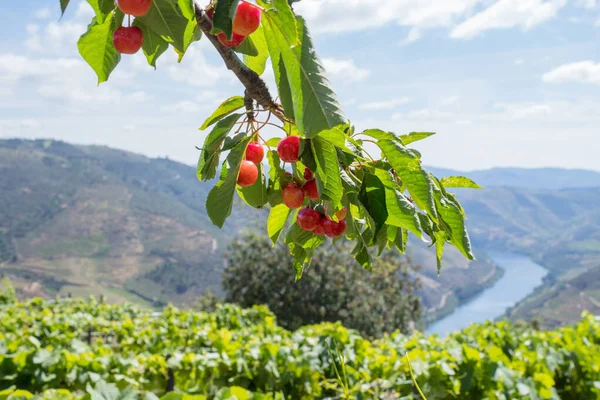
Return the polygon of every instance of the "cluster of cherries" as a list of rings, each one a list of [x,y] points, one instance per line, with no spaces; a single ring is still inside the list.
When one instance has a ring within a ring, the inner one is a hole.
[[[138,52],[142,46],[144,38],[142,30],[138,27],[132,26],[121,26],[114,31],[113,38],[113,43],[117,51],[122,54],[134,54]],[[135,17],[139,17],[147,14],[150,9],[152,4],[152,0],[117,0],[117,4],[119,8],[124,14],[131,15]]]
[[[237,7],[233,22],[232,37],[229,41],[224,33],[217,34],[218,39],[225,47],[234,48],[242,44],[246,37],[256,31],[260,24],[262,13],[261,9],[255,5],[242,0]],[[138,27],[132,26],[122,26],[117,28],[113,35],[113,43],[118,52],[122,54],[134,54],[138,52],[142,46],[144,39],[142,30]],[[139,17],[146,15],[150,9],[152,4],[152,0],[117,0],[117,5],[124,14]],[[211,21],[214,14],[214,8],[210,8],[206,12]]]
[[[329,237],[338,237],[344,234],[346,227],[347,208],[342,209],[335,214],[337,222],[316,210],[306,206],[298,212],[297,223],[303,230],[311,231],[317,235],[325,235]],[[282,199],[284,204],[291,209],[299,209],[304,202],[305,197],[311,200],[319,200],[318,188],[312,172],[307,167],[304,172],[304,178],[307,182],[302,186],[298,185],[295,181],[282,190]],[[258,170],[257,165],[261,163],[264,157],[264,148],[257,142],[252,142],[247,145],[245,159],[241,164],[237,182],[242,187],[252,186],[258,179]],[[299,160],[300,146],[300,138],[296,136],[288,136],[279,142],[277,150],[280,159],[285,162],[294,163]]]
[[[224,33],[219,33],[217,37],[221,44],[227,47],[232,48],[240,46],[247,36],[255,32],[259,28],[261,20],[262,12],[260,8],[253,4],[242,0],[238,5],[236,11],[233,21],[232,32],[232,37],[230,41]],[[209,8],[206,12],[207,16],[212,20],[214,15],[214,8]]]

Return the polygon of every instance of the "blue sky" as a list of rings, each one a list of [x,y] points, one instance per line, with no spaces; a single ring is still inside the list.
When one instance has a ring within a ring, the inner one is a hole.
[[[307,18],[321,56],[346,113],[358,129],[380,128],[402,133],[412,131],[434,131],[439,134],[417,145],[428,165],[467,170],[503,166],[554,166],[600,170],[600,23],[600,0],[303,0],[294,7]],[[93,14],[87,3],[73,0],[68,12],[59,23],[58,0],[0,3],[0,122],[0,137],[55,138],[77,143],[103,144],[154,156],[165,156],[193,165],[199,155],[193,146],[201,145],[205,134],[197,130],[207,115],[226,97],[241,93],[241,87],[226,70],[206,40],[196,43],[179,65],[172,51],[162,56],[155,71],[147,65],[142,53],[124,58],[109,82],[97,87],[94,74],[77,55],[76,43]]]

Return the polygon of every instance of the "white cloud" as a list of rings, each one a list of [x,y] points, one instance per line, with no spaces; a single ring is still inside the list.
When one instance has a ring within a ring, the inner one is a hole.
[[[545,103],[496,103],[494,106],[498,113],[511,120],[529,119],[547,116],[553,111],[553,107],[549,104]]]
[[[567,64],[558,67],[544,74],[542,78],[544,82],[551,83],[565,83],[572,82],[579,83],[600,84],[600,62],[596,63],[590,60],[584,61]]]
[[[460,99],[460,97],[455,95],[451,96],[449,96],[444,98],[441,100],[441,104],[444,106],[451,106],[457,104]]]
[[[515,61],[514,59],[514,64],[517,65],[523,65],[525,63],[524,59],[516,59]]]
[[[32,131],[37,131],[43,126],[39,120],[31,118],[24,118],[26,119],[8,120],[0,120],[0,137],[12,137],[30,134]]]
[[[28,25],[26,29],[28,34],[25,44],[30,50],[42,53],[49,53],[58,55],[65,54],[72,54],[79,38],[86,30],[86,25],[82,23],[67,21],[51,22],[42,28],[36,25]]]
[[[376,102],[364,103],[359,106],[360,109],[369,110],[390,110],[402,105],[408,104],[412,100],[406,96],[401,98],[386,101]]]
[[[50,18],[52,15],[52,13],[50,7],[46,7],[37,9],[34,14],[34,18],[41,20],[45,20]]]
[[[177,63],[176,57],[162,57],[158,62],[162,62],[161,69],[165,69],[172,80],[195,86],[215,86],[233,82],[233,76],[222,63],[218,64],[212,64],[208,62],[203,52],[211,44],[206,40],[196,43],[188,49],[181,63]]]
[[[444,26],[450,26],[460,18],[469,14],[477,4],[484,0],[336,0],[304,0],[295,5],[295,10],[309,21],[311,28],[318,32],[345,32],[379,28],[384,25],[391,23],[412,28],[430,28]],[[411,37],[418,35],[415,30]]]
[[[330,58],[324,58],[322,61],[325,68],[328,74],[345,82],[356,82],[364,80],[369,76],[370,72],[363,68],[357,67],[353,60],[341,60]]]
[[[600,3],[598,0],[577,0],[577,2],[576,4],[580,6],[588,9],[592,9],[597,7]]]
[[[459,25],[454,28],[451,32],[451,37],[459,39],[470,39],[485,31],[492,29],[509,28],[520,26],[523,30],[528,30],[539,24],[556,17],[558,11],[567,4],[567,0],[502,0],[496,2],[484,10],[476,14]]]
[[[175,103],[163,106],[161,110],[171,113],[196,113],[202,110],[201,105],[195,102],[186,100]]]

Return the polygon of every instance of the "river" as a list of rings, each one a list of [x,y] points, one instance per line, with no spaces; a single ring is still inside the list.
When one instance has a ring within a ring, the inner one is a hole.
[[[454,331],[462,329],[473,323],[479,323],[499,317],[509,308],[527,296],[537,287],[541,284],[548,271],[525,256],[501,252],[488,252],[489,256],[505,271],[504,275],[491,287],[485,290],[467,303],[459,307],[451,314],[429,326],[425,333],[432,334],[438,334],[444,336]]]

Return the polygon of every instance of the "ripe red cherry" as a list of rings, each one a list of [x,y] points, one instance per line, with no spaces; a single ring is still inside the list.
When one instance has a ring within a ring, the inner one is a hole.
[[[321,218],[321,220],[317,226],[313,231],[314,234],[319,236],[324,235],[323,223],[325,219],[326,218]]]
[[[258,177],[258,168],[254,163],[250,161],[245,160],[241,162],[240,170],[238,176],[237,182],[240,186],[244,187],[248,187],[253,185],[257,181]]]
[[[344,219],[339,222],[335,222],[326,218],[323,222],[323,228],[325,235],[332,238],[342,236],[346,229],[346,223]]]
[[[214,11],[215,11],[213,7],[210,8],[205,11],[208,17],[212,20],[214,16]]]
[[[282,161],[287,162],[293,163],[298,161],[299,157],[300,141],[300,137],[296,136],[288,136],[280,141],[278,144],[277,149],[279,156]]]
[[[321,217],[320,213],[315,210],[308,208],[303,208],[298,212],[297,219],[298,224],[303,230],[308,231],[312,231],[320,225],[321,221]]]
[[[113,38],[113,43],[116,49],[119,53],[126,54],[133,54],[139,51],[142,46],[143,42],[143,33],[139,27],[125,27],[121,26],[114,31]]]
[[[306,183],[303,187],[304,192],[306,196],[307,197],[312,200],[316,200],[319,199],[319,195],[316,180],[315,181],[314,179],[307,182]]]
[[[311,170],[310,172],[310,169],[306,167],[304,173],[304,179],[308,181],[313,179],[313,174]]]
[[[151,9],[152,0],[117,0],[117,4],[121,11],[125,14],[134,15],[132,16],[139,17],[145,15]]]
[[[233,32],[244,36],[248,36],[257,30],[260,24],[261,18],[261,10],[256,6],[250,3],[248,3],[242,0],[238,5],[233,22]]]
[[[304,199],[304,193],[302,189],[298,186],[290,184],[283,190],[282,195],[283,203],[291,209],[295,209],[301,207],[303,203]]]
[[[239,46],[245,40],[245,36],[242,36],[235,33],[232,34],[232,39],[228,40],[226,35],[223,33],[219,33],[217,36],[218,40],[225,46],[230,48],[234,48]]]
[[[246,151],[246,160],[250,161],[257,165],[261,163],[264,157],[264,148],[257,142],[252,142],[248,144]]]

